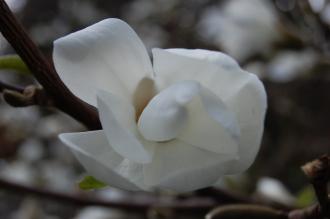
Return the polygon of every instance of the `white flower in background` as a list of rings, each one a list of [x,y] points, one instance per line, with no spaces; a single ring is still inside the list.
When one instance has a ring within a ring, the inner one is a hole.
[[[278,18],[276,12],[269,1],[263,0],[231,0],[218,7],[214,7],[205,11],[203,18],[199,25],[202,34],[209,40],[211,40],[220,45],[221,48],[235,58],[239,60],[243,60],[255,54],[263,54],[270,50],[273,42],[280,38],[280,34],[277,25]]]
[[[321,19],[329,25],[330,25],[330,3],[328,3],[328,5],[327,3],[321,12],[320,11]]]
[[[91,206],[93,207],[87,207],[82,209],[74,218],[75,219],[117,219],[128,218],[132,218],[132,217],[122,211],[111,209],[103,207]]]
[[[223,53],[205,50],[173,49],[153,49],[153,65],[151,62],[145,47],[134,31],[124,22],[118,19],[107,19],[80,31],[71,34],[55,41],[53,57],[56,69],[62,79],[75,95],[98,108],[103,130],[78,133],[69,133],[59,135],[63,142],[70,147],[78,159],[90,174],[114,187],[130,190],[150,190],[157,188],[182,192],[189,191],[212,185],[226,174],[234,174],[244,171],[251,165],[258,151],[263,130],[263,125],[266,106],[266,95],[263,85],[256,76],[241,69],[233,59]]]
[[[326,4],[326,1],[324,0],[309,0],[309,3],[313,11],[317,13],[321,11],[322,11],[322,10]]]
[[[271,80],[277,82],[283,83],[288,82],[302,75],[311,70],[317,61],[317,55],[313,50],[294,51],[286,50],[288,51],[283,51],[279,53],[272,59],[267,68],[267,77]]]
[[[284,185],[283,183],[276,179],[268,177],[264,177],[259,180],[257,184],[256,192],[260,195],[269,199],[285,204],[289,205],[293,205],[295,200],[295,198],[288,190]]]
[[[261,80],[265,78],[265,70],[267,65],[264,62],[256,60],[257,61],[252,61],[248,63],[244,66],[245,70],[249,72],[252,72],[260,78]]]
[[[8,5],[10,9],[14,12],[19,12],[23,9],[27,2],[26,0],[5,0],[5,1]]]

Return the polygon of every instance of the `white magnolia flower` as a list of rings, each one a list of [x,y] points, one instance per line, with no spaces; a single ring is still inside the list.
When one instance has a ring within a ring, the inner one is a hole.
[[[276,179],[268,177],[263,177],[258,181],[256,190],[257,194],[269,199],[285,204],[289,205],[293,205],[295,201],[295,197],[288,190],[282,182]]]
[[[314,51],[306,49],[308,50],[298,51],[284,50],[279,53],[272,59],[267,68],[267,76],[270,80],[281,83],[285,83],[293,80],[307,73],[313,68],[318,59],[317,55]]]
[[[244,60],[256,54],[264,54],[270,51],[272,46],[273,42],[278,40],[280,36],[279,30],[277,26],[278,15],[268,0],[230,0],[232,1],[227,1],[219,7],[212,7],[205,12],[199,24],[203,34],[203,36],[217,44],[233,57],[239,60]]]
[[[98,108],[103,130],[78,133],[60,134],[62,141],[71,148],[73,152],[88,172],[98,179],[112,186],[129,190],[149,190],[156,188],[185,192],[212,185],[225,174],[235,174],[248,168],[253,161],[259,148],[263,130],[263,124],[266,106],[266,95],[262,84],[257,77],[241,69],[233,59],[222,53],[204,50],[174,49],[153,49],[153,65],[151,62],[145,47],[134,31],[123,21],[116,19],[107,19],[80,31],[71,34],[55,41],[53,57],[56,69],[62,79],[75,95]]]

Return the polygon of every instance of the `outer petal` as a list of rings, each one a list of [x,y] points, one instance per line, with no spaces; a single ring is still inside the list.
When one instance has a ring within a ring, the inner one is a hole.
[[[256,76],[242,70],[234,60],[228,56],[219,52],[203,50],[171,49],[169,50],[153,49],[154,63],[154,69],[156,76],[156,81],[158,89],[163,89],[176,82],[186,80],[193,80],[197,81],[209,89],[219,97],[225,103],[229,110],[235,113],[240,127],[241,134],[239,146],[239,155],[240,159],[237,161],[233,161],[230,173],[235,173],[244,170],[250,166],[258,152],[263,131],[263,125],[266,107],[266,94],[263,85]]]
[[[96,93],[97,89],[101,89],[106,90],[132,101],[133,101],[135,91],[144,78],[152,77],[152,68],[149,56],[142,42],[133,30],[123,21],[114,18],[104,20],[77,32],[70,34],[55,41],[53,56],[55,67],[61,78],[73,93],[87,102],[95,106],[96,104]]]
[[[265,112],[267,107],[266,95],[264,88],[262,84],[257,77],[253,75],[245,83],[241,88],[240,91],[230,98],[227,102],[231,108],[237,115],[241,130],[240,146],[239,150],[240,158],[237,162],[233,162],[230,171],[227,173],[230,174],[240,172],[246,170],[253,162],[259,150],[263,133]]]
[[[122,156],[132,161],[139,163],[147,163],[151,162],[153,154],[153,145],[142,139],[139,134],[137,128],[135,120],[135,110],[131,104],[123,100],[108,92],[104,91],[99,91],[97,95],[98,104],[98,108],[102,125],[105,132],[108,140],[113,149]]]
[[[143,112],[138,123],[139,129],[142,135],[147,139],[153,141],[167,141],[176,138],[181,140],[189,144],[203,149],[222,154],[237,154],[238,150],[238,143],[240,135],[240,129],[234,114],[228,110],[225,104],[213,93],[195,81],[183,81],[174,84],[162,91],[152,99]]]
[[[96,177],[98,179],[109,184],[109,185],[128,190],[139,190],[146,187],[141,182],[140,177],[142,180],[142,166],[132,163],[128,164],[126,160],[109,147],[109,145],[103,130],[99,131],[95,131],[76,133],[69,133],[61,134],[60,138],[72,151],[76,157],[89,173]],[[134,173],[131,169],[135,169]]]
[[[179,192],[185,192],[213,185],[217,179],[227,172],[227,166],[226,164],[229,160],[236,159],[232,156],[213,153],[190,145],[179,140],[175,140],[164,143],[160,143],[156,148],[155,155],[152,163],[144,165],[144,169],[145,183],[150,186],[173,190]]]

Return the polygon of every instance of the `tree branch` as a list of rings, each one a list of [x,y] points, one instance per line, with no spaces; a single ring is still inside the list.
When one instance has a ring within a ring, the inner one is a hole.
[[[59,77],[54,68],[46,59],[25,31],[21,24],[17,21],[15,17],[4,0],[0,0],[0,30],[4,36],[22,59],[42,86],[44,87],[45,91],[54,102],[54,105],[61,110],[87,126],[91,130],[100,129],[101,127],[97,111],[94,107],[84,102],[72,94]]]
[[[330,155],[326,154],[315,160],[304,165],[302,169],[309,179],[314,188],[317,197],[319,202],[315,204],[302,209],[293,209],[277,206],[273,206],[273,204],[267,203],[261,203],[260,200],[256,200],[252,198],[247,198],[235,195],[230,195],[229,193],[207,189],[199,190],[199,194],[213,197],[214,196],[218,196],[220,203],[226,203],[228,204],[216,208],[207,214],[206,219],[227,219],[250,218],[261,219],[265,218],[274,219],[315,219],[330,218],[329,211],[330,213],[330,202],[327,189],[327,184],[330,179]],[[249,203],[247,204],[241,204],[243,203]]]
[[[237,204],[235,205],[228,205],[216,208],[206,215],[205,219],[237,219],[241,218],[262,219],[287,219],[287,215],[284,212],[267,207],[263,206],[253,205],[249,205]]]
[[[144,211],[151,208],[156,208],[169,209],[179,211],[188,211],[205,213],[213,208],[234,203],[247,204],[255,202],[246,198],[240,198],[236,199],[236,196],[231,197],[230,193],[227,194],[223,201],[220,195],[217,200],[216,200],[206,196],[204,197],[198,197],[194,196],[184,199],[180,199],[174,200],[170,202],[161,202],[155,198],[152,198],[146,202],[142,203],[143,202],[134,203],[136,202],[115,202],[107,200],[93,198],[89,196],[85,196],[72,194],[67,194],[44,189],[37,188],[16,183],[4,179],[0,179],[0,189],[4,189],[5,191],[14,193],[35,195],[35,196],[61,202],[65,202],[81,206],[95,205],[100,206],[116,208],[123,209],[128,209],[134,211]],[[282,212],[286,212],[286,209],[280,211]],[[258,206],[256,203],[252,206]]]
[[[292,206],[287,205],[267,199],[263,198],[262,200],[260,197],[257,198],[253,196],[249,196],[249,197],[230,191],[218,189],[213,187],[208,188],[198,190],[195,192],[197,196],[203,197],[207,197],[212,198],[218,202],[216,203],[223,204],[241,204],[243,203],[257,205],[263,205],[277,209],[279,209],[285,211],[289,211],[295,208]]]
[[[5,89],[3,92],[3,96],[5,101],[12,106],[17,107],[23,107],[35,105],[43,106],[48,107],[52,107],[55,105],[54,104],[51,98],[50,99],[44,90],[44,89],[37,87],[33,85],[31,85],[24,88],[22,92],[20,92],[13,90]]]
[[[328,190],[327,186],[330,179],[330,155],[323,155],[323,156],[319,158],[304,165],[302,168],[303,171],[309,179],[311,184],[312,184],[320,206],[320,210],[323,216],[326,217],[330,218],[330,201],[328,195]]]
[[[24,88],[20,87],[5,83],[6,82],[0,81],[0,92],[3,92],[5,90],[10,90],[15,91],[21,93],[24,91]]]
[[[209,210],[217,206],[216,203],[206,198],[194,198],[184,201],[178,200],[171,202],[166,202],[158,200],[155,198],[151,198],[145,201],[131,201],[130,199],[127,201],[114,201],[91,197],[86,195],[68,194],[53,191],[46,189],[42,189],[29,186],[22,185],[2,179],[0,179],[0,189],[3,190],[20,194],[27,194],[35,196],[49,200],[57,201],[61,203],[64,202],[80,206],[91,206],[93,205],[128,210],[136,212],[145,212],[149,209],[169,209],[178,211],[183,212],[188,212],[197,213],[195,212],[205,213]]]
[[[206,219],[215,219],[219,218],[223,219],[252,218],[294,219],[317,219],[328,217],[324,213],[324,207],[322,198],[319,203],[302,209],[293,209],[287,206],[278,206],[268,202],[263,203],[250,197],[246,197],[215,189],[203,189],[196,192],[197,196],[192,196],[185,199],[173,200],[170,202],[163,202],[155,198],[151,198],[144,202],[118,201],[113,201],[72,194],[66,194],[44,189],[37,188],[26,186],[0,179],[0,188],[12,192],[23,194],[29,194],[51,200],[70,203],[76,205],[82,206],[95,205],[114,208],[129,210],[137,212],[145,212],[151,209],[165,209],[188,213],[204,213],[214,208],[208,215]],[[310,178],[313,185],[315,181],[319,182],[315,185],[320,186],[319,181],[328,182],[329,178],[329,155],[321,157],[317,160],[307,164],[303,168],[306,173]],[[320,196],[327,196],[327,191]],[[328,197],[325,203],[328,204]],[[326,212],[328,208],[325,208]]]

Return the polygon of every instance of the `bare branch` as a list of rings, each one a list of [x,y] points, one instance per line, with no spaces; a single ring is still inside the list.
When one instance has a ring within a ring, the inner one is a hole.
[[[320,211],[322,212],[323,216],[330,218],[330,201],[328,196],[328,192],[327,185],[330,179],[330,155],[326,154],[328,155],[324,155],[319,158],[304,165],[302,168],[303,171],[309,179],[311,184],[313,185],[320,207]]]
[[[56,107],[86,125],[90,130],[100,129],[101,127],[97,111],[94,107],[84,102],[72,94],[60,79],[53,66],[50,64],[25,31],[21,24],[17,21],[15,17],[4,0],[0,0],[0,30],[4,36],[29,68],[32,73],[44,88],[46,93],[52,98]]]
[[[271,207],[276,209],[280,209],[284,211],[289,211],[293,209],[294,209],[293,206],[286,205],[275,201],[263,198],[251,196],[247,197],[232,191],[218,189],[213,187],[212,187],[207,188],[198,190],[195,192],[197,196],[203,197],[207,197],[212,198],[218,202],[216,203],[223,204],[242,204],[242,203],[258,205],[263,205]]]
[[[24,107],[33,105],[37,105],[41,106],[50,107],[54,106],[52,99],[48,97],[48,96],[44,90],[33,85],[30,85],[23,90],[23,92],[19,92],[14,90],[11,90],[7,89],[3,91],[3,96],[5,101],[12,106],[17,107]]]
[[[8,90],[16,91],[17,92],[22,93],[24,90],[24,88],[20,87],[5,83],[5,82],[0,81],[0,92],[2,92],[7,89]]]
[[[234,205],[228,205],[219,207],[213,210],[209,213],[207,214],[206,219],[235,219],[244,218],[263,219],[267,218],[268,219],[287,219],[287,215],[284,212],[267,207],[255,205],[247,205],[238,204]]]
[[[214,202],[210,201],[209,199],[199,198],[193,198],[185,201],[181,200],[175,200],[172,202],[166,202],[158,200],[156,197],[150,197],[150,199],[143,201],[139,200],[138,202],[129,200],[127,201],[114,201],[96,198],[91,197],[86,195],[68,194],[52,191],[50,190],[37,188],[29,186],[22,185],[2,179],[0,179],[0,189],[3,190],[20,194],[26,194],[35,196],[49,200],[59,201],[61,203],[66,202],[74,205],[83,206],[89,206],[93,205],[128,210],[136,212],[145,212],[149,209],[169,209],[191,213],[195,213],[197,212],[204,213],[218,205]]]

